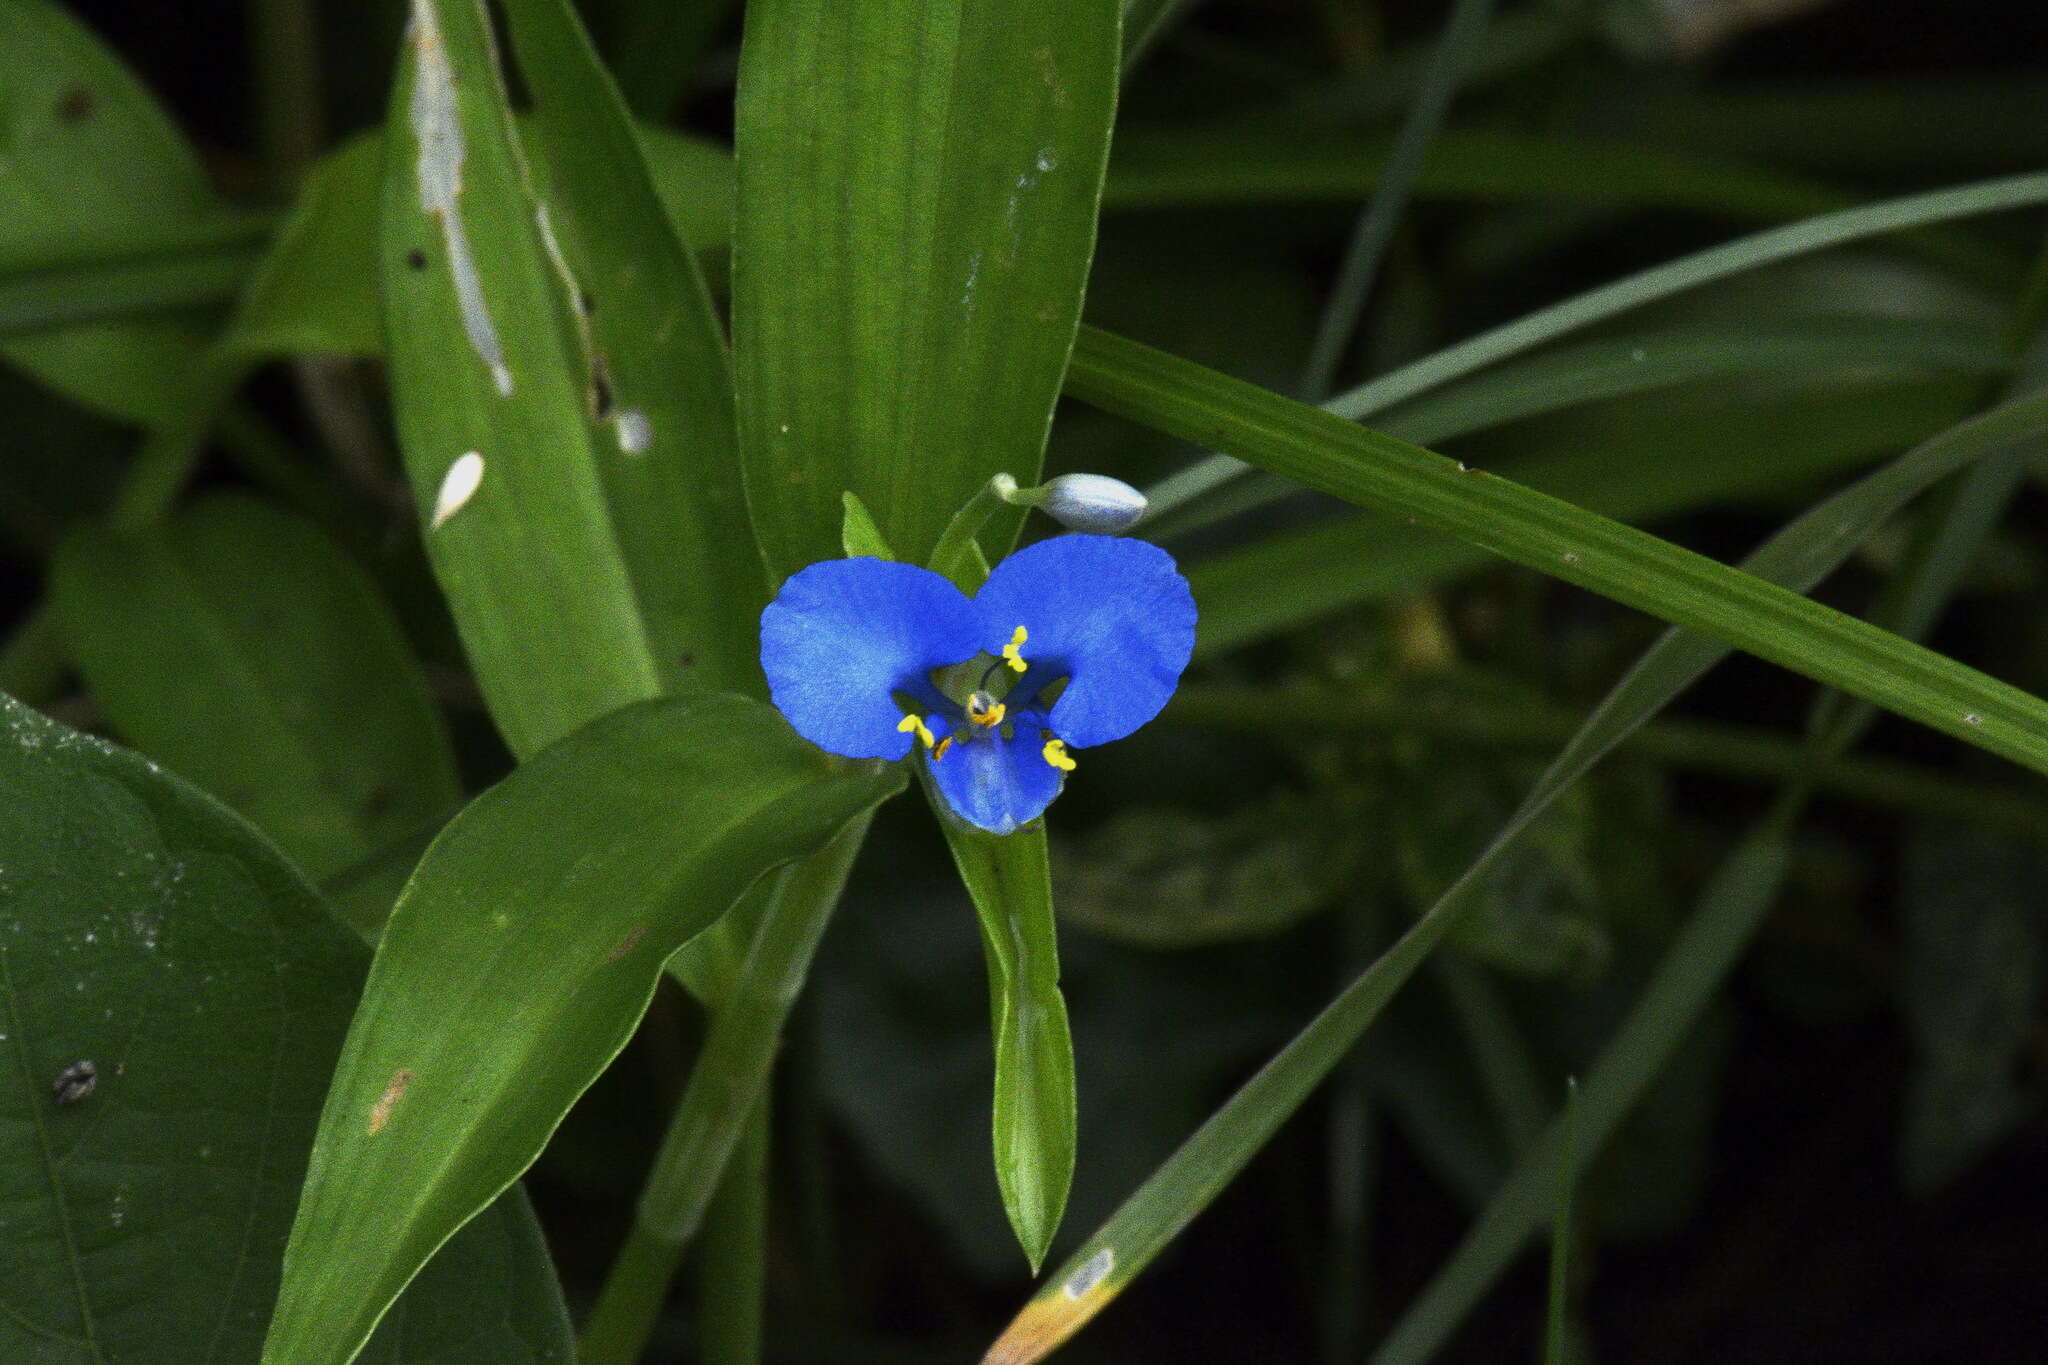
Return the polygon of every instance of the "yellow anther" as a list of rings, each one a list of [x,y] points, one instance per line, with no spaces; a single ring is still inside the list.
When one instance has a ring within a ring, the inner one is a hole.
[[[1064,741],[1054,738],[1047,740],[1042,750],[1042,756],[1048,764],[1064,772],[1073,772],[1078,764],[1066,751]]]
[[[927,749],[934,747],[934,739],[932,733],[920,717],[914,714],[906,714],[899,723],[897,730],[902,733],[915,733]]]
[[[950,735],[938,742],[931,752],[931,759],[935,762],[943,759],[953,743],[953,739]]]
[[[1015,628],[1011,641],[1002,649],[1002,657],[1011,669],[1019,673],[1026,672],[1027,665],[1020,652],[1021,647],[1028,639],[1028,632],[1022,624]]]

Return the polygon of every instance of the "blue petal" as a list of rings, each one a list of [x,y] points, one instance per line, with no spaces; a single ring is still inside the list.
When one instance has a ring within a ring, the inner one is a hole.
[[[1075,748],[1121,739],[1153,718],[1171,697],[1194,646],[1196,610],[1188,585],[1167,553],[1148,542],[1078,534],[1055,537],[1024,548],[997,566],[975,600],[988,632],[981,648],[997,654],[1020,623],[1029,633],[1021,652],[1034,671],[1044,666],[1071,679],[1050,711],[1049,729]]]
[[[1008,834],[1040,815],[1060,792],[1064,773],[1046,762],[1041,752],[1045,739],[1036,726],[1026,723],[1014,725],[1014,738],[986,735],[957,741],[936,762],[928,757],[926,766],[947,807],[967,822],[995,834]]]
[[[815,563],[789,578],[761,617],[761,661],[775,705],[802,736],[828,751],[852,758],[902,759],[909,751],[913,737],[897,729],[904,713],[891,692],[931,693],[927,671],[971,659],[979,649],[980,618],[972,603],[943,576],[913,565],[870,558],[852,558]]]

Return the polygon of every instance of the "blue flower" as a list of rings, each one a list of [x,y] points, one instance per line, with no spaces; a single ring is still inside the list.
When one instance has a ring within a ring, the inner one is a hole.
[[[1192,652],[1196,615],[1192,595],[1169,554],[1146,542],[1076,534],[1041,541],[1003,560],[972,600],[937,572],[869,557],[815,563],[789,578],[762,616],[762,661],[774,703],[800,734],[826,750],[846,757],[900,760],[921,744],[932,782],[953,813],[981,829],[1004,835],[1042,814],[1076,764],[1069,751],[1121,739],[1153,718],[1169,699]]]

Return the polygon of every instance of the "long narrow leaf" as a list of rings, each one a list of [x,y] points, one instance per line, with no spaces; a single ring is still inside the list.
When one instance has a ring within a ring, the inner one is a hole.
[[[1194,1133],[1056,1273],[1049,1286],[1027,1305],[986,1356],[987,1365],[1023,1365],[1041,1359],[1106,1306],[1214,1197],[1327,1075],[1452,926],[1463,903],[1550,804],[1623,740],[1729,652],[1727,646],[1691,630],[1670,631],[1618,682],[1484,850],[1406,935],[1362,974]],[[1933,440],[1800,516],[1745,562],[1751,572],[1792,589],[1809,587],[1842,562],[1860,542],[1913,497],[1966,463],[2008,448],[2016,438],[2005,422],[1975,419]],[[2048,407],[2036,406],[2034,422],[2048,415]]]
[[[1079,397],[1189,439],[1232,449],[1273,472],[1432,528],[1680,625],[1691,626],[1762,657],[2034,769],[2048,773],[2048,703],[1947,658],[1769,582],[1542,494],[1134,343],[1088,329],[1077,349],[1068,388]],[[1960,462],[1988,448],[2003,448],[2039,431],[2048,421],[2048,395],[2035,394],[1975,419],[1939,445]]]

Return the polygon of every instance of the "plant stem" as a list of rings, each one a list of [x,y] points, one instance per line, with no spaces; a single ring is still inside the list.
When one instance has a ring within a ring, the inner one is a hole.
[[[705,1216],[698,1272],[699,1358],[703,1365],[756,1365],[761,1357],[765,1300],[765,1257],[771,1096],[764,1094],[754,1103],[738,1146],[728,1164]]]
[[[704,1221],[718,1184],[763,1093],[784,1020],[800,991],[818,943],[864,839],[868,816],[851,821],[827,847],[786,871],[765,909],[732,985],[715,1012],[707,1038],[643,1188],[633,1226],[584,1329],[579,1355],[582,1365],[632,1365],[641,1358],[685,1248]]]

